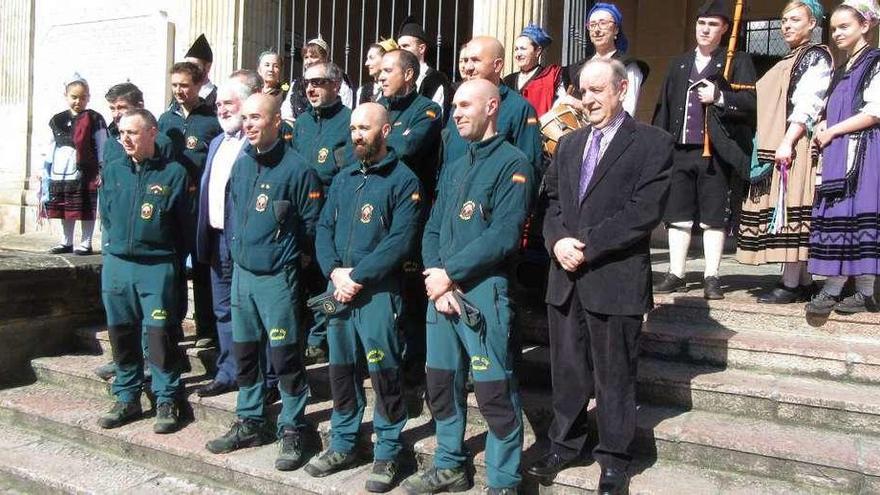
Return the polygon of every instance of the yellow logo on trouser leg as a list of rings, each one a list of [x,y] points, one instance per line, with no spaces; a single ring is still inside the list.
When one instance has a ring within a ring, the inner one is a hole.
[[[479,356],[473,356],[471,359],[471,368],[475,371],[486,371],[490,366],[490,362],[487,357]]]
[[[166,310],[162,309],[156,309],[151,312],[151,318],[155,320],[164,320],[167,318],[167,314]]]
[[[276,341],[277,340],[281,340],[285,339],[287,333],[286,329],[280,328],[274,328],[269,331],[269,336],[270,340]]]
[[[376,364],[381,362],[384,359],[385,355],[383,351],[379,349],[371,349],[367,354],[367,361],[372,364]]]

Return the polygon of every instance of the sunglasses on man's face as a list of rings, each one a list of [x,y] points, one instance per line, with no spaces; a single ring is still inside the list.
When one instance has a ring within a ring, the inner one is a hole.
[[[310,85],[318,87],[319,86],[323,86],[331,84],[334,80],[327,78],[312,78],[310,79],[305,79],[304,81],[307,86]]]

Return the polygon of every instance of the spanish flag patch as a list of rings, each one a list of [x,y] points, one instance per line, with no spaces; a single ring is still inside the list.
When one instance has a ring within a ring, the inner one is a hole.
[[[535,117],[529,117],[527,120],[527,124],[530,125],[537,125],[538,123],[538,119]]]
[[[424,113],[431,119],[432,119],[436,118],[437,114],[432,110],[428,110]]]
[[[519,173],[514,173],[512,177],[512,182],[517,183],[523,184],[526,183],[527,179],[526,178],[523,174]]]
[[[420,201],[421,197],[419,192],[414,192],[413,194],[412,192],[411,199],[412,201],[416,202]]]
[[[320,199],[322,196],[322,192],[320,191],[310,191],[307,197],[311,200]]]

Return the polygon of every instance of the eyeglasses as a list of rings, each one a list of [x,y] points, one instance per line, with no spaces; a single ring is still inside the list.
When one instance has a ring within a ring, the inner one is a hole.
[[[304,82],[306,86],[310,85],[315,86],[324,86],[330,84],[334,82],[331,78],[312,78],[310,79],[305,79]]]
[[[608,29],[616,23],[612,20],[604,19],[596,21],[590,21],[587,25],[588,29],[592,31],[593,30],[600,29],[604,30]]]

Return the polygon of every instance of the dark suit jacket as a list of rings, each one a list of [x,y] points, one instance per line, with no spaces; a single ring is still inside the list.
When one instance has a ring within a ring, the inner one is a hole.
[[[209,145],[205,168],[200,181],[200,189],[195,241],[197,258],[200,263],[210,264],[213,254],[210,249],[210,239],[209,232],[210,228],[208,207],[209,195],[208,191],[213,159],[226,134],[222,133],[212,139]],[[229,206],[230,202],[229,193],[227,187],[224,216],[224,231],[231,234],[232,230],[232,217]],[[241,150],[239,156],[243,155]]]
[[[750,56],[743,52],[736,52],[733,60],[730,81],[724,80],[723,73],[727,50],[719,47],[713,54],[707,69],[707,78],[715,83],[723,93],[723,106],[709,105],[708,128],[715,158],[748,180],[756,122],[756,94],[754,90],[732,90],[730,83],[755,84],[756,72]],[[695,61],[694,51],[692,50],[671,60],[660,91],[652,122],[656,126],[669,132],[677,143],[681,142],[689,77]]]
[[[563,137],[544,179],[547,207],[543,231],[548,252],[553,256],[553,247],[561,238],[574,237],[583,242],[586,261],[575,273],[567,272],[554,259],[551,263],[546,299],[547,304],[562,306],[574,292],[585,309],[595,313],[614,315],[640,315],[652,308],[651,271],[649,245],[651,233],[661,220],[668,194],[673,145],[672,137],[665,131],[636,121],[627,115],[595,169],[583,202],[578,199],[579,178],[583,154],[591,128],[582,128]]]

